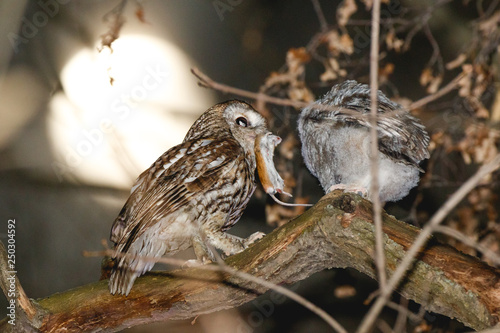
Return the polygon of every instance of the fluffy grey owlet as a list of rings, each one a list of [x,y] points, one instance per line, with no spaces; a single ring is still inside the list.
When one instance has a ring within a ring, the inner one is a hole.
[[[170,149],[138,177],[124,206],[112,227],[110,240],[115,243],[115,264],[110,277],[109,287],[112,294],[119,293],[128,295],[136,278],[153,268],[154,262],[141,260],[139,256],[157,257],[178,252],[193,246],[198,260],[204,263],[215,260],[213,253],[206,245],[207,243],[223,251],[228,255],[242,251],[264,234],[258,232],[245,239],[228,234],[224,232],[238,221],[256,187],[255,180],[256,159],[254,149],[256,137],[267,132],[265,119],[246,103],[234,100],[215,105],[203,113],[190,129],[182,143]],[[128,258],[120,255],[127,254],[135,256]]]
[[[361,117],[370,113],[370,86],[350,80],[335,86],[316,103],[332,107],[328,110],[322,110],[312,107],[305,108],[301,113],[298,120],[298,128],[302,146],[302,154],[306,165],[312,174],[317,177],[326,192],[339,188],[351,191],[367,193],[371,185],[370,160],[370,121],[368,117]],[[429,158],[428,146],[429,136],[421,122],[400,105],[388,99],[383,93],[378,91],[378,108],[379,120],[377,121],[379,150],[379,195],[381,201],[397,201],[406,196],[412,188],[416,186],[419,180],[419,173],[424,171],[418,166],[422,160]]]

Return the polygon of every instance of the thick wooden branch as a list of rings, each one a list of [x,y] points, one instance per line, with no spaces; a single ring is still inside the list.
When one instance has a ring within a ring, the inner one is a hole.
[[[266,288],[225,273],[208,271],[198,267],[168,272],[149,274],[138,279],[128,297],[109,295],[106,280],[53,295],[37,301],[37,308],[45,312],[38,317],[36,328],[43,332],[67,332],[100,331],[113,332],[130,326],[171,319],[187,319],[198,315],[239,306],[265,292]],[[279,284],[289,284],[306,278],[315,272],[334,267],[352,267],[372,277],[376,277],[374,258],[374,229],[371,203],[354,194],[336,191],[322,198],[319,203],[299,217],[274,231],[245,251],[227,259],[226,263],[234,268]],[[474,329],[484,329],[497,324],[500,318],[500,270],[493,268],[473,257],[463,254],[452,248],[430,240],[417,259],[398,290],[402,295],[419,303],[431,311],[455,318]],[[386,258],[386,272],[390,277],[420,230],[383,213],[382,217]],[[0,323],[0,331],[15,329],[4,321]]]

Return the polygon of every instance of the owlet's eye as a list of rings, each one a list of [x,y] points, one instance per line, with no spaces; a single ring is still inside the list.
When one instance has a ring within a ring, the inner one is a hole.
[[[242,117],[238,117],[236,120],[236,124],[242,127],[246,127],[248,126],[248,122],[246,118]]]

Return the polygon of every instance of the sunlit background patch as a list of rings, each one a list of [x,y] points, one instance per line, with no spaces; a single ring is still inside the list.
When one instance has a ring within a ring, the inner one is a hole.
[[[47,130],[55,159],[50,165],[58,180],[75,178],[82,182],[119,187],[127,185],[158,156],[168,148],[180,142],[197,115],[214,103],[209,94],[198,88],[190,73],[191,61],[178,48],[164,40],[142,35],[125,35],[113,43],[113,49],[105,48],[100,52],[96,48],[84,48],[75,53],[65,64],[60,74],[63,91],[54,95],[50,103],[50,110],[47,119]]]

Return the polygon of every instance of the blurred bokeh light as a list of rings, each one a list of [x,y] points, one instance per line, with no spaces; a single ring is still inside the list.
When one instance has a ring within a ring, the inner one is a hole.
[[[119,38],[112,46],[112,50],[106,47],[99,53],[98,46],[81,49],[71,57],[61,71],[60,76],[64,93],[56,93],[51,100],[47,120],[47,129],[53,154],[57,158],[50,164],[59,180],[76,178],[79,182],[118,187],[130,186],[132,180],[170,146],[178,144],[200,112],[214,103],[214,99],[204,90],[198,88],[190,72],[193,62],[177,47],[164,40],[144,35],[126,35]]]

